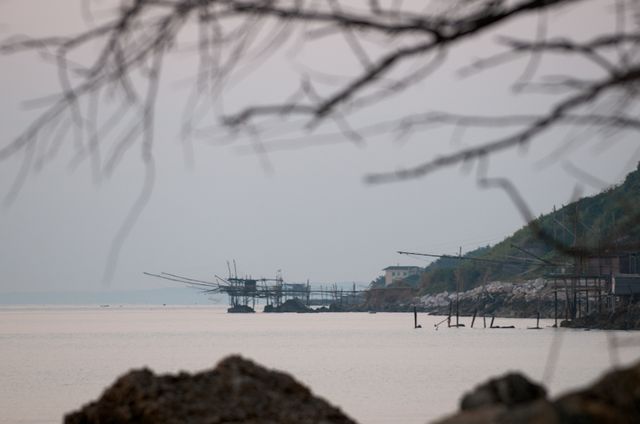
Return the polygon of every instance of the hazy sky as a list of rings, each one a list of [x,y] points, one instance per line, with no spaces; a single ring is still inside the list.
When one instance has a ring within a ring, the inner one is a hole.
[[[395,254],[396,250],[451,253],[497,242],[522,226],[524,222],[504,192],[477,189],[474,175],[459,167],[446,169],[421,179],[401,183],[369,186],[362,181],[365,174],[415,165],[439,154],[497,136],[497,131],[469,130],[453,143],[451,129],[444,128],[418,133],[399,143],[388,137],[372,137],[360,146],[347,141],[269,153],[267,166],[240,141],[226,145],[207,139],[194,141],[195,166],[186,166],[179,134],[188,85],[183,78],[194,73],[194,55],[182,51],[169,58],[158,102],[155,148],[156,178],[152,196],[123,245],[111,289],[154,287],[165,284],[142,275],[142,271],[175,273],[200,278],[226,274],[226,261],[236,259],[239,273],[271,277],[281,268],[285,280],[330,283],[337,281],[370,282],[384,267],[396,264],[425,265],[420,261]],[[39,169],[32,169],[16,200],[0,210],[0,291],[100,289],[110,245],[142,186],[143,169],[136,147],[130,150],[111,178],[94,183],[88,159],[70,167],[74,155],[73,140],[68,139],[57,156]],[[490,176],[509,176],[525,196],[535,215],[569,202],[578,182],[583,194],[593,194],[600,189],[580,182],[566,170],[568,161],[612,185],[634,167],[638,157],[637,141],[628,135],[585,137],[590,130],[561,130],[548,132],[526,151],[503,153],[491,159]],[[360,125],[420,111],[439,110],[466,113],[536,112],[548,104],[549,97],[541,94],[510,94],[509,85],[527,68],[524,60],[461,81],[452,71],[491,51],[494,34],[451,53],[445,66],[424,83],[353,118]],[[22,131],[37,111],[25,109],[23,101],[56,92],[55,68],[33,53],[0,57],[0,143],[8,143]],[[231,89],[225,105],[230,111],[240,105],[281,96],[291,85],[291,67],[314,66],[322,70],[339,69],[347,73],[356,66],[339,39],[329,39],[299,52],[293,59],[276,58]],[[78,2],[45,0],[7,0],[0,2],[0,36],[66,34],[83,25]],[[573,32],[584,38],[614,26],[608,2],[596,1],[549,17],[551,32]],[[541,71],[593,76],[584,62],[555,58],[543,61]],[[5,196],[20,169],[22,155],[0,162],[0,194]],[[529,18],[499,31],[530,38],[535,32],[535,22]],[[578,140],[575,149],[553,161],[542,161],[556,145],[568,140]],[[298,145],[311,140],[301,136]]]

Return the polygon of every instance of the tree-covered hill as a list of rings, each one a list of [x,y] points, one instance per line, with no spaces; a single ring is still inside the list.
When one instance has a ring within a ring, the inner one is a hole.
[[[578,252],[584,255],[609,254],[617,251],[640,250],[640,163],[636,170],[627,175],[623,183],[609,188],[596,195],[580,199],[540,217],[529,223],[501,242],[491,247],[483,247],[467,253],[460,259],[450,257],[440,258],[427,267],[419,282],[422,293],[434,293],[446,290],[468,290],[486,281],[499,280],[513,281],[536,278],[565,266],[570,266]]]

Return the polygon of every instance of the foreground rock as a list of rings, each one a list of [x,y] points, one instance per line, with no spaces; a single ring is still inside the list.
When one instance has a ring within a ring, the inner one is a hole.
[[[239,423],[255,424],[260,423],[299,423],[350,424],[355,423],[339,409],[312,394],[310,390],[285,373],[269,370],[238,356],[231,356],[219,363],[215,369],[191,375],[187,373],[157,376],[147,369],[131,371],[120,378],[104,392],[101,398],[66,416],[64,423],[141,423],[188,423],[192,424]]]
[[[546,398],[546,390],[541,386],[529,381],[526,377],[519,373],[510,373],[500,378],[495,378],[479,386],[471,392],[464,395],[460,406],[462,410],[470,410],[495,405],[502,405],[510,407]]]
[[[552,424],[569,423],[640,423],[640,362],[630,368],[611,372],[586,389],[567,394],[552,401],[545,398],[544,391],[541,387],[527,381],[525,377],[517,374],[512,374],[490,381],[464,397],[461,406],[462,412],[438,422],[442,424],[518,423],[548,423]]]

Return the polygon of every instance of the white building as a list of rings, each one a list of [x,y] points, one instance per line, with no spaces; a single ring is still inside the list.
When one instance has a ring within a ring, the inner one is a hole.
[[[382,270],[385,271],[385,286],[388,286],[394,282],[402,280],[409,276],[419,274],[423,268],[416,266],[390,266]]]

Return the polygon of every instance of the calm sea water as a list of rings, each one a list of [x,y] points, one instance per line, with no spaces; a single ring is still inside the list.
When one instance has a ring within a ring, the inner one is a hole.
[[[220,307],[4,307],[0,309],[0,423],[60,423],[63,414],[97,397],[119,375],[131,368],[147,366],[160,373],[208,369],[227,354],[238,353],[273,368],[287,371],[361,423],[422,423],[454,411],[462,393],[489,377],[517,368],[536,380],[542,380],[547,364],[556,364],[548,382],[552,395],[588,383],[598,376],[614,362],[626,364],[640,357],[640,333],[542,329],[537,331],[527,330],[535,321],[499,319],[496,324],[515,325],[516,329],[433,329],[440,317],[418,316],[423,329],[413,330],[413,315],[403,314],[227,314]],[[557,360],[548,362],[549,351],[557,352]],[[612,344],[626,345],[612,350]]]

